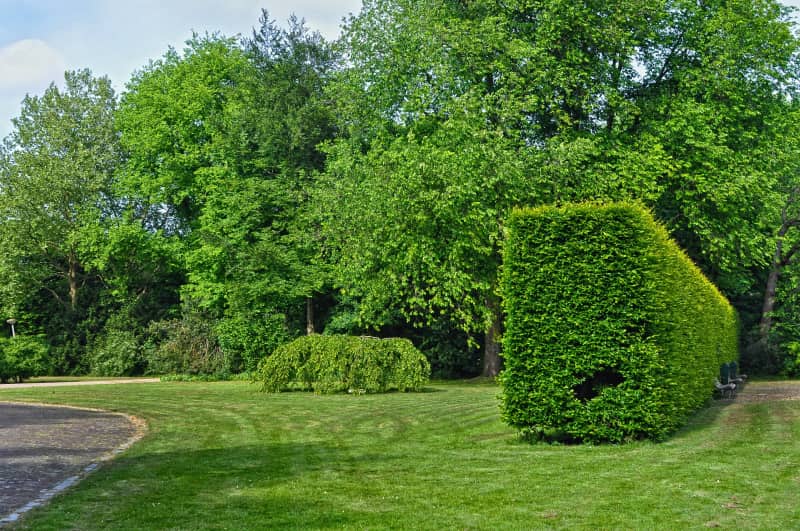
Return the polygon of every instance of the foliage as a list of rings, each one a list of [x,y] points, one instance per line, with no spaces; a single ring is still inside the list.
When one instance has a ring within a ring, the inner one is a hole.
[[[352,67],[332,85],[330,93],[340,106],[341,128],[345,133],[329,146],[328,179],[316,200],[323,210],[326,243],[336,263],[336,281],[348,296],[358,299],[361,324],[379,329],[390,326],[400,318],[414,327],[449,327],[469,335],[471,346],[482,340],[487,346],[487,371],[495,371],[493,330],[498,326],[496,291],[503,218],[514,204],[537,202],[536,191],[525,180],[525,139],[505,131],[506,109],[501,102],[514,97],[497,98],[490,58],[471,54],[478,39],[489,49],[501,46],[493,17],[459,18],[458,9],[445,2],[398,2],[365,2],[362,12],[348,21],[343,38]]]
[[[210,375],[221,378],[231,372],[231,363],[220,348],[218,339],[214,331],[213,322],[200,312],[190,310],[185,312],[181,319],[170,319],[151,323],[148,332],[149,339],[144,354],[147,364],[148,374],[165,375],[173,374]]]
[[[0,383],[6,383],[10,381],[20,382],[28,378],[45,374],[51,370],[51,361],[48,356],[47,346],[42,336],[19,336],[12,338],[0,338]]]
[[[383,327],[397,311],[412,323],[453,322],[477,339],[497,317],[495,298],[503,221],[512,207],[594,199],[637,200],[649,205],[687,252],[728,295],[742,296],[761,289],[759,273],[768,265],[781,195],[771,163],[793,135],[780,126],[796,88],[798,47],[786,10],[773,0],[692,3],[679,0],[613,0],[602,5],[564,0],[531,2],[367,0],[359,14],[348,20],[342,37],[350,67],[332,84],[330,93],[339,106],[343,134],[329,146],[328,182],[319,201],[328,212],[327,240],[337,261],[337,282],[360,301],[361,320],[366,326]]]
[[[527,435],[565,436],[572,440],[617,442],[645,437],[660,440],[679,428],[693,412],[712,396],[713,382],[721,363],[738,359],[738,321],[732,307],[642,206],[585,204],[515,211],[509,222],[509,234],[505,255],[503,286],[506,329],[504,338],[506,369],[503,375],[503,419]]]
[[[781,370],[788,344],[800,338],[798,198],[800,167],[798,100],[800,52],[789,11],[776,0],[613,0],[577,3],[572,0],[427,0],[365,0],[359,13],[346,19],[341,41],[330,44],[295,16],[281,29],[265,10],[249,38],[194,34],[183,49],[170,49],[133,74],[118,105],[110,81],[85,71],[67,72],[63,88],[52,84],[41,96],[27,96],[0,153],[0,275],[0,312],[28,322],[32,333],[45,333],[56,371],[78,373],[109,363],[108,371],[134,370],[134,353],[118,359],[102,345],[129,342],[112,321],[123,312],[138,343],[150,322],[173,319],[188,300],[200,306],[211,321],[231,371],[252,368],[265,351],[308,330],[406,336],[424,349],[437,374],[466,375],[474,371],[478,347],[484,347],[483,373],[494,374],[501,366],[497,343],[502,327],[498,295],[504,222],[512,208],[594,200],[638,200],[650,208],[687,253],[738,309],[751,344],[741,361],[749,369]]]
[[[510,151],[492,152],[492,135],[481,133],[476,125],[454,120],[452,124],[429,137],[418,137],[411,133],[362,155],[340,146],[332,154],[337,160],[328,168],[333,180],[321,201],[329,209],[326,228],[329,245],[335,248],[339,259],[338,280],[348,296],[359,297],[362,322],[378,327],[391,323],[394,311],[398,311],[408,322],[429,325],[443,315],[466,332],[483,333],[495,317],[486,301],[492,297],[499,257],[500,227],[498,220],[513,201],[523,198],[510,188],[507,179],[520,175]]]
[[[379,331],[364,325],[360,317],[359,303],[354,298],[343,296],[336,299],[326,319],[326,324],[323,333],[327,335],[380,335],[380,337],[400,337],[408,339],[422,352],[431,364],[431,373],[434,378],[470,378],[480,375],[482,358],[480,344],[475,344],[470,335],[459,329],[458,325],[443,319],[434,321],[429,327],[406,322],[397,311]]]
[[[309,32],[302,22],[292,17],[288,29],[278,28],[265,11],[252,38],[240,42],[215,35],[195,36],[181,53],[173,49],[134,76],[120,105],[119,122],[128,157],[122,181],[125,189],[146,219],[144,225],[161,230],[164,237],[180,241],[182,267],[185,277],[180,296],[202,307],[212,319],[218,320],[223,349],[231,356],[234,370],[253,369],[259,358],[299,332],[290,316],[324,287],[327,278],[320,263],[314,223],[307,215],[307,203],[315,172],[323,168],[324,154],[315,146],[333,134],[330,106],[321,99],[322,89],[336,60],[332,49],[318,33]]]
[[[380,339],[367,337],[310,335],[301,337],[292,342],[279,347],[259,364],[255,379],[262,382],[262,390],[273,392],[284,390],[296,383],[305,389],[311,389],[319,393],[330,393],[344,391],[357,394],[383,392],[395,387],[398,391],[419,390],[429,380],[430,366],[427,360],[407,339]]]
[[[800,374],[800,342],[794,341],[796,342],[791,342],[786,345],[786,352],[783,371],[786,376],[797,378]]]
[[[359,318],[360,313],[359,308],[358,301],[354,298],[343,295],[336,299],[328,317],[323,332],[326,335],[358,335],[367,331]]]
[[[128,376],[143,374],[144,361],[142,357],[141,346],[132,332],[120,330],[107,330],[98,343],[93,345],[87,354],[89,361],[89,374],[100,376]]]
[[[430,363],[432,376],[439,379],[470,378],[480,375],[482,370],[482,361],[481,344],[471,344],[470,337],[456,326],[440,320],[429,327],[415,328],[407,332],[407,336],[423,352]]]
[[[290,339],[284,315],[272,313],[262,316],[256,314],[244,315],[239,314],[235,317],[222,320],[216,327],[216,332],[221,347],[227,358],[231,360],[233,372],[248,372],[255,371],[261,359]]]
[[[25,96],[19,116],[13,120],[14,128],[0,149],[0,239],[4,251],[0,257],[0,269],[8,282],[4,289],[3,306],[12,315],[28,311],[39,330],[46,331],[51,344],[67,356],[65,370],[79,367],[89,325],[85,321],[96,302],[98,279],[79,252],[80,240],[102,219],[114,215],[118,207],[111,193],[113,175],[121,156],[114,121],[116,98],[109,78],[94,78],[89,70],[65,72],[64,88],[51,84],[41,96]]]
[[[146,363],[143,353],[142,336],[143,330],[139,326],[132,326],[129,310],[112,315],[106,323],[102,333],[95,337],[87,349],[87,355],[90,374],[98,376],[131,376],[144,374],[146,367]]]
[[[120,217],[107,220],[85,231],[79,245],[79,251],[84,260],[101,278],[102,294],[97,305],[106,312],[106,321],[101,324],[106,327],[135,330],[138,335],[148,326],[149,322],[165,318],[174,313],[179,303],[179,288],[185,281],[181,266],[183,246],[178,241],[164,237],[162,232],[148,230],[141,219],[135,219],[130,211]]]
[[[173,374],[163,375],[159,377],[160,381],[165,382],[207,382],[230,381],[250,381],[252,378],[251,373],[245,372],[234,374],[220,374],[216,375],[202,374]]]

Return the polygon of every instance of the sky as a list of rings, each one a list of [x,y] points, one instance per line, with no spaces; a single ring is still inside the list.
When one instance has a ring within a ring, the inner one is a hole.
[[[113,82],[118,92],[123,90],[132,73],[165,53],[170,45],[179,49],[193,33],[218,32],[228,36],[249,34],[258,21],[262,8],[269,10],[270,16],[283,27],[292,12],[304,19],[310,29],[320,31],[328,40],[338,36],[343,18],[360,10],[362,0],[212,0],[0,0],[0,139],[11,131],[11,118],[18,115],[21,102],[26,94],[40,95],[52,81],[61,84],[65,70],[88,68],[97,76],[106,74]],[[800,0],[783,0],[784,4],[800,8]]]
[[[19,114],[22,100],[26,94],[41,95],[51,82],[63,85],[63,71],[88,68],[97,76],[106,75],[113,81],[117,92],[121,92],[134,71],[147,65],[148,61],[163,56],[169,46],[180,49],[193,32],[219,32],[226,36],[249,35],[254,27],[258,25],[262,7],[284,28],[291,13],[305,19],[308,28],[321,32],[328,40],[338,36],[343,18],[360,10],[362,0],[26,0],[0,0],[0,138],[6,137],[12,128],[11,119]]]

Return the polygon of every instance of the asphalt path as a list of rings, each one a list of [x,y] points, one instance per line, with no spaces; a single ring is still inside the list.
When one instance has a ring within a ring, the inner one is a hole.
[[[144,433],[144,423],[132,417],[103,411],[57,406],[0,402],[0,527],[16,520],[27,511],[46,502],[50,498],[74,484],[104,461],[130,446]]]
[[[117,378],[108,380],[87,380],[69,381],[47,382],[14,383],[6,384],[0,384],[0,391],[7,389],[46,387],[74,386],[97,385],[125,384],[128,383],[156,383],[160,382],[160,378]]]

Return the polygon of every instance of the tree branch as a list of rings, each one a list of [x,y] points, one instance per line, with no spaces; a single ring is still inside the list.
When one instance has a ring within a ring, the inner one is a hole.
[[[66,309],[70,309],[70,305],[66,303],[65,302],[57,292],[50,288],[44,285],[44,289],[50,293],[56,300],[59,303]]]
[[[800,250],[800,241],[794,245],[784,254],[782,259],[780,263],[781,267],[785,267],[791,263],[792,259]]]

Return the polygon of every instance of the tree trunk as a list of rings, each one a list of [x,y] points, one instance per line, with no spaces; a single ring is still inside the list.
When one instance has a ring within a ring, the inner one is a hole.
[[[781,213],[782,222],[776,238],[774,255],[766,285],[759,328],[759,339],[757,343],[764,347],[768,346],[770,333],[773,325],[773,319],[772,315],[775,309],[777,288],[783,268],[793,264],[800,251],[800,242],[795,242],[792,246],[785,250],[783,246],[784,239],[791,229],[800,227],[800,216],[789,214],[790,208],[797,204],[800,193],[800,186],[791,191],[788,200]]]
[[[774,311],[777,286],[780,275],[780,264],[774,264],[770,271],[765,291],[761,317],[759,328],[759,333],[761,341],[767,341],[772,327],[772,312]]]
[[[313,297],[306,297],[306,319],[307,323],[306,328],[307,335],[311,335],[315,333],[314,318],[315,320],[314,313]]]
[[[782,225],[777,235],[775,246],[775,250],[765,291],[762,309],[761,319],[759,325],[759,334],[761,342],[767,342],[772,325],[772,313],[775,307],[777,286],[782,269],[786,262],[796,250],[791,248],[787,254],[790,256],[784,256],[783,245],[784,238],[790,228],[791,224],[787,219],[786,209],[783,210],[782,217]]]
[[[483,362],[483,369],[482,376],[495,378],[499,373],[501,368],[502,362],[500,355],[500,345],[499,341],[501,333],[501,324],[499,312],[495,303],[489,305],[493,315],[492,322],[487,331],[485,337],[485,344]]]
[[[78,263],[74,258],[70,257],[68,261],[68,270],[67,275],[69,290],[70,304],[70,308],[72,312],[76,311],[78,304],[78,293],[79,289],[78,282]]]

